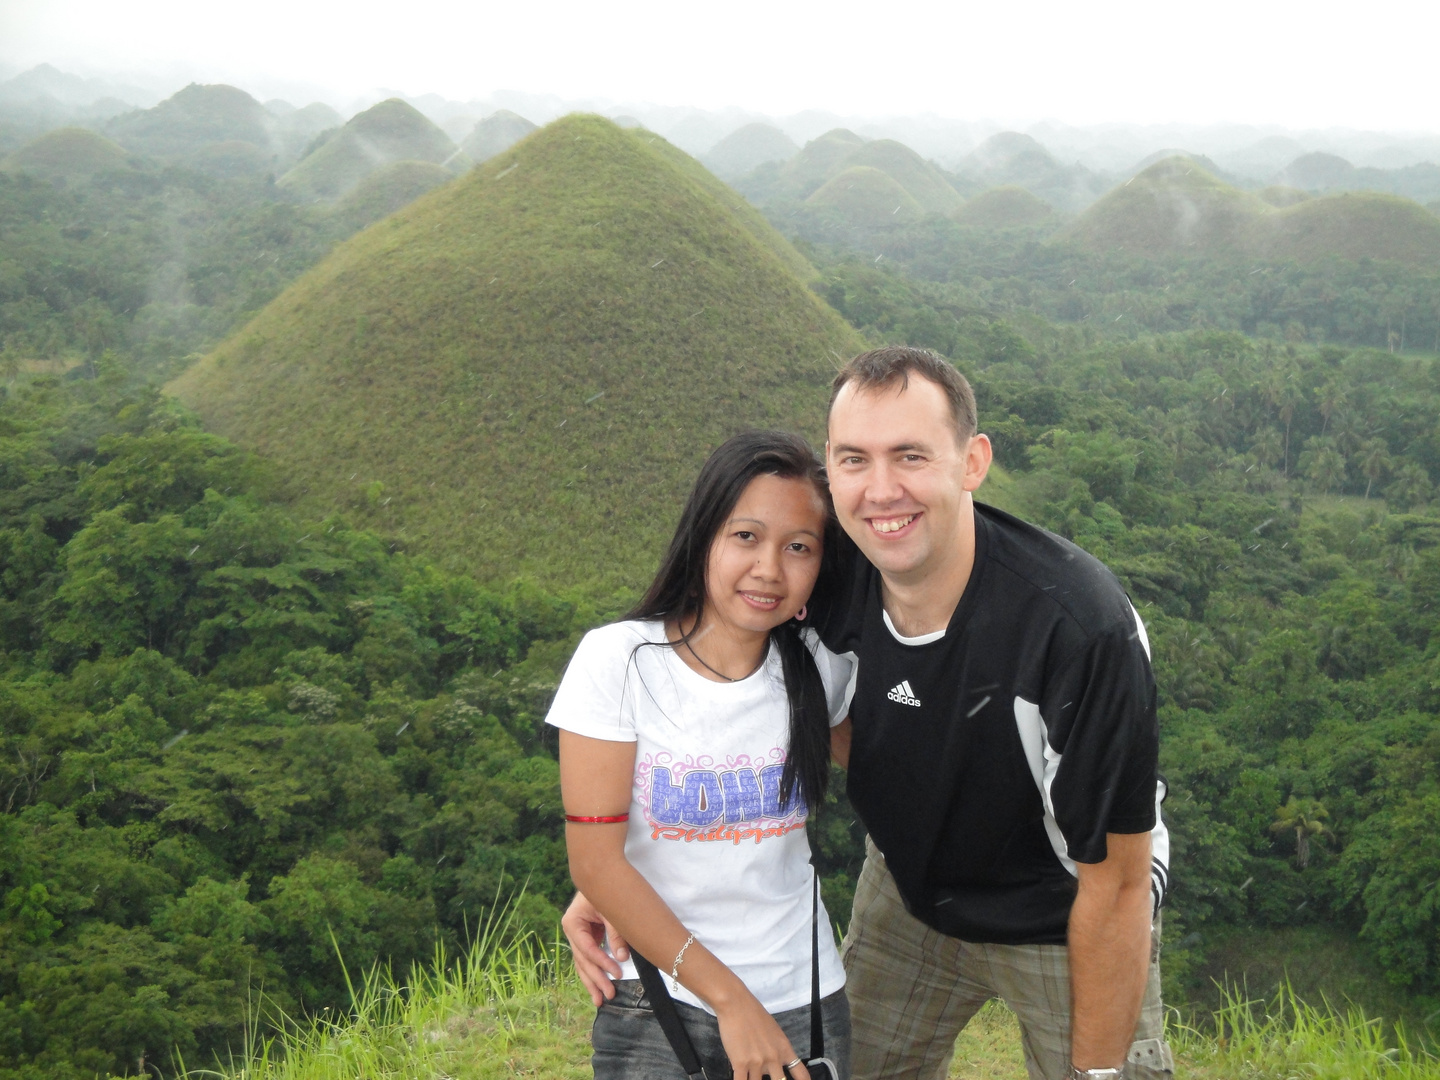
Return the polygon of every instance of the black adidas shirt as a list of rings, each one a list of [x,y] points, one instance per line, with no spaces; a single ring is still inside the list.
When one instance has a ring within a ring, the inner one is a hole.
[[[1155,901],[1158,907],[1166,881],[1169,840],[1159,819],[1157,699],[1142,625],[1118,581],[1100,562],[1070,542],[977,502],[975,562],[969,582],[943,637],[923,644],[902,644],[885,622],[879,573],[843,535],[836,588],[812,601],[815,623],[830,650],[858,656],[848,788],[849,799],[881,852],[911,913],[941,932],[974,942],[1064,944],[1076,883],[1072,862],[1099,863],[1106,855],[1105,833],[1153,832]]]

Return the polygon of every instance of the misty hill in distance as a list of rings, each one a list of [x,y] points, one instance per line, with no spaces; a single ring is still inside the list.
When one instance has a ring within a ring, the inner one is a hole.
[[[472,162],[481,163],[505,151],[538,127],[531,121],[509,110],[502,109],[477,122],[469,134],[460,144],[460,148]]]
[[[723,138],[700,159],[717,177],[728,182],[735,180],[768,163],[782,163],[794,157],[800,149],[790,136],[769,124],[753,123],[740,128]]]
[[[282,189],[303,200],[332,201],[348,194],[376,169],[401,161],[414,161],[453,166],[458,172],[470,163],[447,135],[415,108],[398,99],[388,99],[355,116],[276,181]]]
[[[688,153],[707,161],[714,171],[761,204],[777,198],[803,200],[840,172],[838,160],[816,161],[789,148],[814,142],[813,150],[834,149],[830,135],[840,130],[859,143],[887,140],[902,144],[945,173],[951,187],[967,197],[995,187],[1020,186],[1064,214],[1078,213],[1106,191],[1176,150],[1205,161],[1206,170],[1249,191],[1279,184],[1309,191],[1372,190],[1401,195],[1426,204],[1440,199],[1440,135],[1333,130],[1296,131],[1239,124],[1191,125],[1101,124],[1086,128],[1044,121],[1016,131],[991,122],[920,116],[861,118],[814,110],[776,118],[733,108],[719,111],[631,102],[603,103],[566,100],[553,95],[499,91],[482,100],[454,101],[433,93],[403,98],[456,141],[468,140],[487,121],[511,112],[530,122],[544,122],[583,107],[654,130]],[[67,125],[102,129],[126,102],[105,92],[128,94],[131,106],[154,104],[137,99],[153,92],[119,79],[83,79],[44,65],[0,83],[0,152],[13,150],[40,133]],[[378,102],[376,98],[336,111],[317,102],[291,113],[287,101],[274,102],[268,141],[242,134],[227,142],[249,142],[273,157],[276,176],[293,166],[318,134]],[[256,169],[260,160],[234,145],[184,162],[214,171]],[[762,135],[770,142],[728,159],[722,143],[735,136],[748,141]],[[1316,173],[1299,160],[1318,153],[1342,159],[1344,164]],[[512,133],[492,143],[474,145],[482,154],[516,136]],[[102,119],[82,112],[100,109]]]
[[[334,214],[343,223],[345,233],[357,231],[392,214],[421,196],[454,179],[456,174],[443,166],[426,161],[400,160],[380,167],[369,173],[334,205]]]
[[[1009,185],[984,191],[968,200],[952,217],[959,224],[987,230],[1032,227],[1049,222],[1054,216],[1054,210],[1050,205],[1021,186]]]
[[[826,182],[806,200],[806,205],[824,211],[832,211],[844,225],[870,229],[890,228],[920,220],[925,215],[925,208],[894,178],[878,168],[862,165],[850,165]]]
[[[767,162],[732,183],[745,197],[774,214],[815,213],[837,228],[867,230],[895,227],[931,213],[947,215],[959,209],[964,200],[941,171],[910,148],[891,139],[868,140],[847,129],[834,129],[812,140],[785,162]]]
[[[97,133],[81,128],[60,128],[41,136],[0,160],[0,170],[15,173],[22,172],[63,182],[86,179],[117,170],[129,170],[133,168],[131,157],[124,148]]]
[[[342,245],[172,386],[214,429],[277,460],[295,480],[309,509],[355,515],[456,566],[493,580],[524,572],[556,586],[608,573],[607,586],[636,586],[649,571],[673,524],[673,509],[709,448],[740,427],[775,424],[819,435],[826,386],[836,363],[864,342],[808,286],[809,264],[754,211],[699,165],[648,131],[626,131],[600,117],[563,118]]]
[[[247,143],[263,150],[270,147],[270,115],[258,101],[246,92],[232,86],[191,84],[151,109],[132,112],[113,119],[105,125],[105,134],[133,153],[164,159],[182,158],[212,144],[235,141]]]
[[[992,188],[1020,187],[1054,208],[1072,212],[1084,208],[1111,185],[1108,179],[1080,165],[1065,166],[1039,142],[1031,136],[1017,132],[1001,132],[988,138],[953,166],[957,185],[966,194],[973,195]]]
[[[1440,220],[1413,201],[1374,192],[1336,194],[1299,200],[1281,209],[1212,175],[1193,159],[1176,156],[1156,163],[1094,204],[1059,235],[1091,252],[1118,250],[1149,257],[1188,254],[1253,257],[1273,261],[1310,261],[1328,256],[1351,260],[1380,259],[1433,264],[1440,261]]]

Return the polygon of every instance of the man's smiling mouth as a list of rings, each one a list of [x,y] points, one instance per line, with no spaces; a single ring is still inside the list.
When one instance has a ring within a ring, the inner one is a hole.
[[[919,515],[911,514],[906,516],[894,518],[872,518],[869,523],[874,530],[883,534],[897,532],[911,523]]]

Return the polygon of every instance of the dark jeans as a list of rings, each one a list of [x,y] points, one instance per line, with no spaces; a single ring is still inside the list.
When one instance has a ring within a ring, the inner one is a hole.
[[[592,1033],[594,1077],[598,1080],[686,1080],[684,1072],[646,998],[639,980],[616,981],[616,996],[598,1009]],[[675,1005],[709,1080],[730,1080],[733,1074],[721,1044],[717,1019],[703,1010],[678,1001]],[[840,1080],[849,1080],[850,1022],[849,1005],[843,989],[821,1000],[826,1056],[836,1064]],[[774,1015],[800,1057],[810,1056],[810,1005]]]

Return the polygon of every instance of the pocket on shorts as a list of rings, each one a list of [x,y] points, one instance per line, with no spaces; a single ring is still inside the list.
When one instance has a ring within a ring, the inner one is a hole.
[[[640,980],[619,980],[614,983],[616,990],[616,995],[599,1006],[599,1011],[622,1015],[653,1015],[653,1008],[646,997]]]

